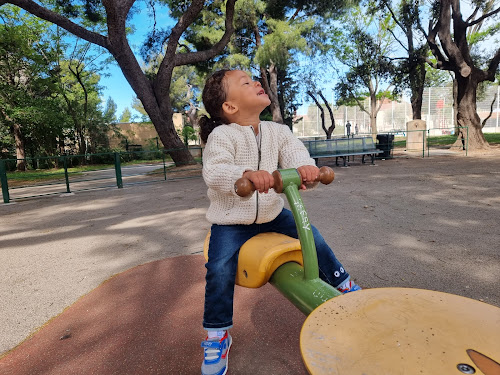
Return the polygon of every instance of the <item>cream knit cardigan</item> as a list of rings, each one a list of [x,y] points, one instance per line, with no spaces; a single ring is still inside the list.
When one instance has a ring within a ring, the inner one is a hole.
[[[221,225],[263,223],[273,220],[281,211],[284,205],[283,199],[271,188],[268,193],[253,193],[250,197],[242,198],[235,193],[234,184],[247,170],[266,170],[271,173],[278,168],[297,168],[304,165],[315,165],[303,143],[292,134],[288,126],[268,121],[262,121],[259,125],[260,141],[260,150],[252,127],[235,124],[221,125],[215,128],[208,138],[203,154],[203,177],[208,188],[208,196],[211,202],[206,215],[209,222]]]

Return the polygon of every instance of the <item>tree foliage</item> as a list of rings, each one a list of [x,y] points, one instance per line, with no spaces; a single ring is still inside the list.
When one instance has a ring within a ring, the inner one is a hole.
[[[107,143],[106,135],[109,125],[113,121],[116,105],[109,100],[104,114],[101,102],[99,81],[100,77],[96,72],[97,67],[92,62],[96,57],[88,55],[89,48],[88,43],[69,43],[70,38],[59,29],[15,7],[4,6],[0,8],[3,22],[0,26],[3,53],[0,58],[0,63],[4,68],[0,74],[6,74],[1,81],[2,89],[2,114],[0,125],[10,130],[10,140],[3,141],[16,148],[17,159],[23,159],[27,156],[64,153],[70,150],[73,144],[77,145],[77,152],[85,154],[89,146],[92,153],[99,147],[105,147]],[[24,160],[18,160],[18,169],[25,168]]]
[[[62,123],[60,101],[52,94],[58,90],[53,76],[57,69],[56,52],[50,42],[45,38],[48,28],[47,24],[21,12],[13,7],[1,7],[0,12],[1,21],[0,30],[0,127],[4,128],[4,134],[8,133],[11,139],[10,143],[14,146],[18,160],[17,167],[21,170],[25,169],[26,150],[31,154],[39,150],[50,152],[56,149],[55,139],[61,135]]]
[[[394,63],[394,75],[393,80],[395,93],[400,93],[407,90],[411,92],[411,102],[413,115],[413,119],[421,119],[422,113],[422,98],[427,70],[426,65],[429,53],[429,48],[425,36],[421,22],[424,4],[423,0],[399,0],[395,3],[389,0],[377,0],[371,12],[382,12],[385,16],[389,15],[394,22],[395,29],[389,29],[401,52],[394,57],[389,57]]]
[[[390,90],[393,83],[394,65],[388,57],[392,52],[392,46],[393,40],[388,30],[394,26],[389,16],[382,17],[378,14],[366,14],[362,8],[356,7],[344,21],[356,20],[350,23],[344,22],[344,28],[338,31],[341,36],[336,38],[332,50],[337,60],[343,64],[339,81],[336,87],[337,103],[349,105],[355,103],[370,116],[372,133],[376,134],[376,117],[384,98],[394,98]],[[370,101],[370,108],[365,107],[363,100],[368,97]]]
[[[103,48],[111,54],[121,69],[154,125],[161,140],[177,164],[194,163],[194,159],[177,134],[173,122],[173,110],[169,95],[174,67],[199,63],[213,58],[222,51],[227,44],[233,31],[234,0],[228,0],[224,9],[215,7],[217,0],[210,1],[206,5],[204,0],[194,0],[189,3],[183,2],[152,0],[148,2],[154,15],[157,7],[168,6],[176,22],[173,27],[162,29],[155,22],[147,40],[150,44],[143,51],[153,51],[153,46],[157,47],[155,54],[164,53],[164,57],[159,66],[155,77],[145,73],[141,66],[140,57],[135,55],[126,36],[131,28],[131,19],[137,8],[135,0],[59,0],[40,3],[30,0],[0,0],[0,6],[9,3],[17,6],[34,15],[59,26],[78,37]],[[213,5],[213,11],[218,12],[224,20],[219,32],[220,38],[214,44],[206,40],[208,47],[194,50],[180,49],[181,37],[199,17],[202,10]]]

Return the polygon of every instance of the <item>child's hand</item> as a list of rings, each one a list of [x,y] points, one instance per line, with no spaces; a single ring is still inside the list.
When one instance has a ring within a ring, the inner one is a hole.
[[[301,190],[306,190],[306,184],[310,184],[314,183],[319,176],[320,172],[318,167],[310,165],[306,165],[298,168],[297,169],[303,183],[300,187]]]
[[[248,179],[252,182],[256,190],[260,193],[265,192],[263,193],[268,193],[269,189],[274,186],[274,179],[272,175],[268,172],[264,170],[257,171],[246,171],[242,176]]]

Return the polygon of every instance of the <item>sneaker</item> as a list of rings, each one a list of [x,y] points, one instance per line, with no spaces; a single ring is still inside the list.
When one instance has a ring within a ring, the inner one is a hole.
[[[201,371],[202,375],[223,375],[227,373],[228,363],[228,355],[232,342],[232,337],[226,330],[226,334],[220,339],[217,337],[212,339],[208,339],[202,342],[200,346],[204,348],[204,360],[202,364]]]
[[[355,291],[362,290],[362,288],[358,285],[356,284],[352,281],[348,281],[336,289],[343,293],[343,294]]]

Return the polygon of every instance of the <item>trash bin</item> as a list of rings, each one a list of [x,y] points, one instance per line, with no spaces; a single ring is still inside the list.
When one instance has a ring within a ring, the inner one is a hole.
[[[383,153],[379,154],[378,158],[390,158],[391,156],[391,150],[393,149],[394,143],[394,134],[377,134],[377,147],[378,149],[383,151]]]

